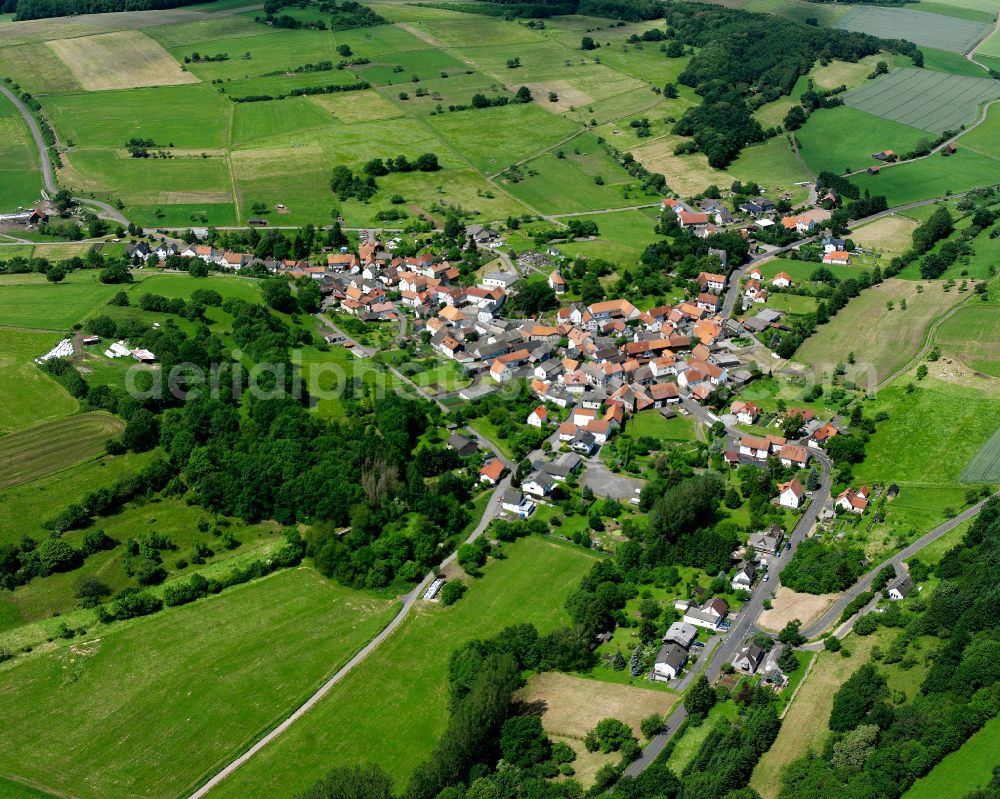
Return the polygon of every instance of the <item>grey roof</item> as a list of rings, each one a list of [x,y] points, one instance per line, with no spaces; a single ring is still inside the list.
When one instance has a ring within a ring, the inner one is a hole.
[[[502,504],[506,505],[519,506],[523,503],[524,499],[523,495],[519,490],[512,488],[506,490],[502,496]]]
[[[907,573],[891,581],[888,585],[888,589],[895,589],[904,597],[912,590],[915,584],[911,577]]]
[[[680,621],[672,623],[663,638],[663,642],[673,642],[682,646],[687,647],[697,637],[697,628],[690,624]]]
[[[656,664],[665,664],[670,666],[676,671],[680,670],[683,666],[687,659],[687,651],[679,645],[673,642],[669,642],[662,645],[656,657]]]

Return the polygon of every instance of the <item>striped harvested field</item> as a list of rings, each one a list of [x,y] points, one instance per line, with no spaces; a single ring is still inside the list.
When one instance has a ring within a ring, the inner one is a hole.
[[[989,79],[968,77],[926,70],[905,68],[896,70],[866,83],[844,96],[844,104],[877,116],[934,133],[950,130],[956,131],[963,125],[974,121],[981,103],[1000,98],[1000,82]]]
[[[106,440],[119,434],[124,428],[124,423],[109,413],[98,411],[71,416],[24,430],[0,438],[0,490],[48,475],[103,453]]]

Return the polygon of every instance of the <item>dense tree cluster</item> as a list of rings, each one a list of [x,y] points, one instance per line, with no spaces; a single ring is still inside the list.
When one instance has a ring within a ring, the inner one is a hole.
[[[826,544],[813,537],[800,543],[791,562],[786,567],[782,573],[782,583],[791,589],[802,593],[821,594],[839,592],[853,585],[864,572],[864,552],[860,548],[842,544]]]
[[[167,9],[196,4],[204,0],[5,0],[0,6],[0,13],[15,13],[15,20],[25,20],[111,12]]]
[[[838,59],[853,62],[884,49],[907,49],[903,43],[887,43],[869,35],[833,29],[821,29],[785,18],[725,8],[679,2],[665,6],[665,17],[673,38],[698,49],[678,79],[681,84],[692,87],[703,97],[701,106],[689,109],[674,127],[674,133],[692,137],[697,148],[704,152],[712,166],[722,169],[734,160],[745,145],[763,140],[767,134],[752,115],[754,109],[791,92],[799,77],[807,74],[818,59]],[[822,103],[823,97],[815,93],[813,100]]]

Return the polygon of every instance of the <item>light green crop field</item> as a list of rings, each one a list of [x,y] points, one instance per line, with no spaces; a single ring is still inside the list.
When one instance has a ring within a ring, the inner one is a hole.
[[[338,586],[308,568],[281,572],[213,597],[132,623],[7,664],[0,691],[9,737],[0,758],[0,768],[5,774],[53,791],[87,798],[120,795],[175,796],[189,791],[201,777],[223,764],[290,711],[382,628],[395,611],[391,604]],[[17,711],[24,707],[35,708],[30,715]]]
[[[0,327],[0,433],[7,433],[44,421],[69,415],[77,410],[79,404],[63,387],[39,368],[33,361],[50,350],[61,339],[59,334]],[[6,291],[0,288],[0,298]]]
[[[904,799],[957,799],[985,786],[989,781],[996,762],[996,754],[1000,744],[1000,719],[993,718],[956,751],[948,755],[926,776],[917,781],[904,795]]]
[[[11,213],[22,207],[26,207],[40,198],[41,179],[37,150],[26,125],[18,112],[5,96],[0,96],[0,213]]]
[[[333,767],[370,762],[373,752],[392,752],[383,764],[400,787],[415,767],[432,751],[447,723],[447,669],[450,652],[472,638],[486,638],[512,623],[531,622],[544,632],[566,621],[563,601],[594,561],[592,554],[533,536],[506,547],[507,559],[491,563],[462,600],[449,608],[424,606],[342,682],[316,708],[211,793],[213,799],[254,795],[293,795]]]
[[[844,106],[831,109],[821,109],[814,112],[796,134],[802,156],[811,169],[816,172],[827,170],[837,173],[860,169],[879,162],[871,158],[872,154],[885,150],[903,153],[912,150],[920,140],[932,138],[925,132],[914,127],[878,117],[858,109]]]
[[[102,453],[105,441],[124,430],[124,423],[110,414],[100,411],[90,413],[75,415],[20,431],[0,438],[0,490],[54,473]]]
[[[989,73],[980,66],[960,54],[931,48],[921,48],[924,58],[923,68],[929,70],[934,70],[959,75],[981,78]],[[909,62],[904,66],[910,66]]]
[[[1000,482],[1000,427],[991,438],[983,444],[981,448],[972,458],[961,472],[960,477],[961,482],[969,484],[986,484]]]
[[[98,281],[98,273],[93,270],[82,270],[70,273],[62,283],[56,284],[48,283],[42,274],[5,275],[0,277],[0,315],[5,325],[61,332],[68,330],[70,326],[86,317],[93,309],[102,304],[119,290],[119,286],[103,284]],[[36,353],[35,357],[43,355],[50,349],[51,347]]]
[[[951,15],[947,16],[899,8],[880,8],[863,6],[851,9],[834,23],[834,27],[866,33],[890,39],[894,38],[910,40],[918,45],[961,53],[968,52],[993,29],[989,22],[964,19]]]
[[[880,117],[934,133],[950,130],[956,131],[976,118],[980,104],[1000,97],[1000,85],[994,80],[984,77],[975,78],[917,69],[898,69],[863,85],[845,95],[844,101],[847,105]]]

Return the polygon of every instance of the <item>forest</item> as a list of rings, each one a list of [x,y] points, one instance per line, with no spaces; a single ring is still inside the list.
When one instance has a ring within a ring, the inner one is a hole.
[[[5,0],[0,6],[0,13],[15,13],[15,21],[110,12],[156,10],[175,8],[197,4],[205,0]]]
[[[808,73],[818,59],[825,64],[832,59],[855,62],[882,49],[911,55],[919,51],[909,42],[895,41],[887,42],[866,34],[816,27],[781,17],[726,8],[680,2],[665,5],[668,38],[699,49],[677,80],[682,84],[694,88],[703,99],[701,105],[688,110],[675,125],[674,133],[692,137],[713,167],[724,168],[736,158],[743,147],[775,133],[764,130],[750,113],[758,107],[790,93],[799,77]]]

